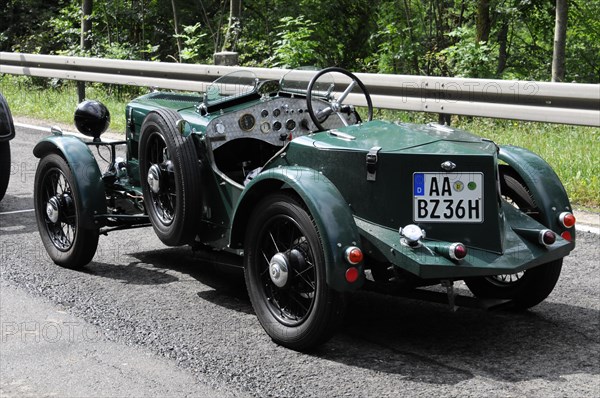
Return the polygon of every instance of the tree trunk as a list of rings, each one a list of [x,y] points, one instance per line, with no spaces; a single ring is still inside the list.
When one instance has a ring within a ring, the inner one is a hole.
[[[223,44],[222,51],[231,51],[235,52],[240,31],[241,27],[241,0],[230,0],[230,15],[229,22],[225,37]]]
[[[503,15],[498,34],[499,52],[498,58],[497,75],[500,76],[506,67],[507,60],[508,56],[508,35],[509,25],[508,16]]]
[[[174,28],[176,40],[176,42],[178,50],[178,59],[181,64],[181,60],[182,62],[181,56],[182,48],[181,39],[179,36],[179,26],[178,21],[177,10],[175,2],[175,0],[171,0],[171,3],[173,12]]]
[[[81,34],[80,35],[80,46],[82,53],[84,53],[91,49],[91,39],[90,35],[92,28],[92,24],[91,17],[93,9],[93,0],[82,0]],[[77,81],[77,88],[79,103],[85,100],[85,81]]]
[[[566,38],[568,15],[568,0],[556,0],[556,12],[555,25],[554,44],[552,66],[552,82],[560,82],[564,81],[565,75],[565,56]]]
[[[491,28],[491,23],[489,9],[490,11],[490,0],[478,0],[477,6],[476,27],[476,43],[484,42],[488,42]]]

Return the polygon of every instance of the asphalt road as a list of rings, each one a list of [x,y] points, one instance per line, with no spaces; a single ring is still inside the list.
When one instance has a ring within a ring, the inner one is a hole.
[[[37,162],[30,150],[43,133],[19,128],[12,144],[14,167],[6,198],[0,203],[0,289],[13,300],[2,299],[2,347],[0,351],[0,388],[5,396],[40,395],[81,396],[92,390],[103,396],[128,395],[196,396],[200,395],[267,396],[349,396],[396,397],[405,396],[518,397],[600,397],[600,288],[599,235],[579,232],[577,248],[565,261],[561,278],[550,298],[527,313],[518,313],[460,308],[454,313],[445,305],[362,292],[350,296],[349,313],[340,332],[331,341],[311,353],[299,353],[274,345],[262,330],[252,310],[240,273],[220,264],[223,258],[192,253],[189,249],[163,247],[150,228],[116,232],[100,238],[100,247],[92,263],[79,272],[57,267],[47,257],[38,235],[32,208],[32,186]],[[82,390],[56,387],[49,379],[76,378]],[[105,368],[86,360],[94,356],[101,357]],[[36,331],[40,345],[32,344],[31,328]],[[64,334],[73,331],[73,337],[64,341]],[[55,330],[60,330],[63,339],[56,340]],[[51,363],[43,355],[56,355]]]

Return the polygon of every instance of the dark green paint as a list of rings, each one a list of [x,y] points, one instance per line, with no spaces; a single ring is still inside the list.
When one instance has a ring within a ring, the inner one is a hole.
[[[559,224],[559,214],[566,211],[571,212],[572,210],[566,191],[559,178],[549,164],[539,156],[523,148],[515,146],[501,146],[498,157],[514,169],[524,181],[533,197],[536,204],[541,210],[541,216],[545,226],[560,234],[566,229]],[[575,240],[575,228],[570,229],[573,240]]]
[[[458,166],[452,172],[484,172],[484,222],[464,224],[442,223],[419,223],[430,238],[462,243],[498,253],[503,251],[500,231],[503,221],[497,189],[497,171],[496,146],[488,141],[484,141],[470,134],[458,131],[452,141],[445,140],[449,133],[431,128],[403,124],[399,125],[383,122],[372,122],[339,130],[356,137],[354,141],[335,137],[326,132],[298,138],[291,143],[284,157],[277,161],[278,165],[285,166],[298,165],[317,170],[333,182],[351,208],[355,216],[397,231],[401,227],[413,223],[413,172],[442,172],[441,163],[450,160]],[[366,154],[374,146],[380,146],[376,181],[367,181]]]

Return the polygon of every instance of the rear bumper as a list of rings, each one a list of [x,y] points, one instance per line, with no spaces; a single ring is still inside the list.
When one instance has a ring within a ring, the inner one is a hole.
[[[461,279],[478,276],[486,276],[515,273],[547,263],[565,257],[576,245],[557,236],[556,243],[549,247],[545,247],[518,234],[512,229],[526,227],[540,230],[545,228],[527,216],[525,220],[520,212],[508,210],[506,223],[503,232],[503,253],[496,253],[469,247],[467,257],[460,261],[452,260],[441,254],[435,249],[440,246],[451,242],[442,242],[424,239],[422,246],[413,249],[400,243],[400,237],[398,231],[357,218],[355,220],[362,237],[390,263],[423,279]]]

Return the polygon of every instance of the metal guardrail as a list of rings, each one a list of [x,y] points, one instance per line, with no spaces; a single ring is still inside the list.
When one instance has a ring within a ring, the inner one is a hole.
[[[528,81],[515,81],[379,74],[358,74],[369,90],[375,107],[389,109],[463,115],[592,126],[600,127],[600,84],[555,83]],[[138,86],[154,86],[158,88],[192,91],[204,91],[208,84],[220,76],[240,69],[251,70],[258,78],[280,80],[289,70],[282,69],[249,68],[222,66],[118,60],[0,52],[0,73]],[[316,73],[307,71],[296,76],[307,81]],[[362,105],[358,99],[349,98],[356,105]]]

